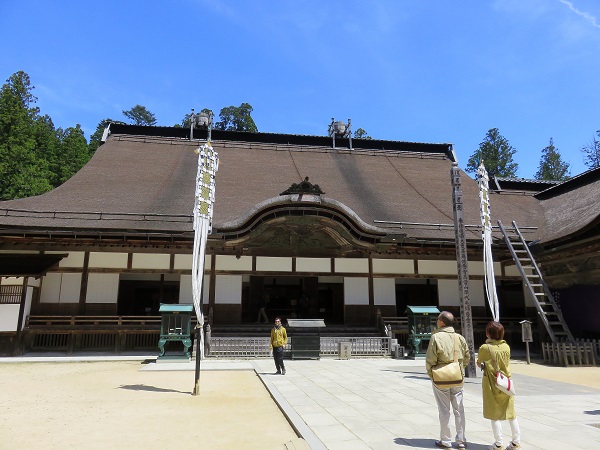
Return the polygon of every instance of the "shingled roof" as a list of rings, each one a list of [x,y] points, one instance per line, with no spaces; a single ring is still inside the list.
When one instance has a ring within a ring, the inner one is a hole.
[[[452,192],[450,178],[453,156],[452,145],[370,140],[353,140],[351,150],[347,140],[336,140],[337,148],[332,148],[331,139],[325,137],[261,133],[212,132],[212,145],[219,154],[220,164],[216,182],[216,201],[214,209],[213,233],[226,233],[244,226],[262,209],[283,203],[292,204],[299,197],[280,195],[294,183],[299,183],[306,178],[321,188],[324,194],[306,198],[303,204],[332,210],[350,217],[358,227],[375,234],[401,233],[411,240],[453,240]],[[66,183],[50,192],[36,197],[0,202],[0,229],[5,230],[50,230],[54,232],[77,229],[79,233],[154,233],[189,237],[192,233],[192,211],[197,158],[194,151],[207,136],[198,130],[191,142],[188,130],[182,128],[113,126],[107,141],[99,147],[91,161]],[[588,218],[568,229],[553,226],[551,215],[560,199],[542,200],[523,192],[491,192],[492,219],[509,223],[514,220],[521,227],[537,227],[536,238],[552,239],[555,235],[586,225]],[[464,173],[462,177],[466,224],[471,224],[466,235],[470,239],[480,239],[478,185]],[[599,188],[595,185],[584,188],[588,191]]]

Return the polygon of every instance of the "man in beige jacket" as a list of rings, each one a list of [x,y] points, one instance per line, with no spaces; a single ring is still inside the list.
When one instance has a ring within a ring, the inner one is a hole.
[[[456,333],[453,327],[454,321],[454,315],[447,311],[442,311],[437,318],[437,329],[432,334],[426,354],[426,367],[428,375],[432,378],[432,367],[454,361],[455,333],[459,339],[458,359],[464,374],[464,367],[470,362],[470,354],[464,337]],[[450,423],[450,408],[452,407],[455,416],[456,436],[457,448],[466,448],[465,427],[465,417],[463,399],[463,385],[458,386],[441,388],[432,383],[434,394],[438,408],[440,424],[440,440],[435,440],[435,445],[440,448],[452,448],[452,442]]]

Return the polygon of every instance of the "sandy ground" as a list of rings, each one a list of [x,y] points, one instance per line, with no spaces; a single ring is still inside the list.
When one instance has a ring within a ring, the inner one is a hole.
[[[544,365],[539,361],[533,361],[528,365],[526,361],[516,360],[511,360],[511,371],[515,373],[562,382],[584,386],[600,389],[600,367],[560,367]]]
[[[0,449],[7,449],[126,449],[202,448],[207,449],[283,449],[285,443],[296,439],[295,433],[254,371],[201,371],[199,396],[191,395],[194,385],[194,371],[140,371],[141,363],[132,361],[112,362],[32,363],[0,364],[0,403],[4,411],[0,423]]]

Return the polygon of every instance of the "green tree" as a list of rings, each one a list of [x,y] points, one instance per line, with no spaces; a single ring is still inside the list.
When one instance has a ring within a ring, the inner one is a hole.
[[[48,171],[47,178],[50,185],[54,186],[58,186],[56,173],[60,167],[59,157],[61,151],[60,144],[59,130],[56,130],[52,120],[48,115],[38,115],[35,119],[32,128],[35,136],[36,144],[36,152],[40,161],[46,161]]]
[[[51,189],[49,181],[49,172],[46,152],[52,151],[53,140],[48,138],[53,135],[53,125],[47,116],[39,117],[39,108],[35,106],[37,99],[33,94],[29,76],[24,71],[18,71],[9,78],[0,90],[0,199],[4,200],[40,194]]]
[[[132,121],[132,124],[137,125],[150,126],[154,126],[157,122],[155,115],[151,112],[145,107],[138,104],[129,110],[123,111],[123,114]]]
[[[508,140],[502,136],[497,128],[492,128],[487,133],[483,142],[480,143],[479,147],[468,160],[466,171],[469,173],[476,173],[482,159],[490,177],[494,176],[503,177],[515,177],[518,169],[518,164],[513,160],[513,156],[517,151],[510,145]]]
[[[55,187],[63,183],[74,175],[78,171],[89,161],[90,157],[88,146],[83,131],[78,123],[75,127],[70,127],[65,130],[59,129],[58,133],[60,140],[60,149],[57,160],[57,167],[53,171],[55,175]]]
[[[597,140],[595,135],[592,140],[589,144],[583,146],[581,150],[584,154],[584,162],[589,169],[594,169],[600,167],[600,140]],[[600,138],[600,130],[596,131],[596,135]]]
[[[554,145],[553,139],[550,137],[549,145],[542,150],[542,154],[538,170],[535,175],[535,179],[540,180],[563,181],[569,178],[569,164],[563,161],[560,154]]]
[[[251,115],[253,109],[251,105],[247,103],[243,103],[238,107],[232,106],[221,108],[219,116],[220,121],[216,122],[214,129],[232,131],[259,132]]]
[[[360,128],[359,128],[354,132],[354,136],[353,137],[357,139],[365,139],[369,140],[372,139],[364,129]]]

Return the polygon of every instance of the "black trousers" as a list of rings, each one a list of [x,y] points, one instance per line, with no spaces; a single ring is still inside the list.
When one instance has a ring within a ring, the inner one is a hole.
[[[273,355],[276,368],[277,371],[285,370],[285,368],[283,360],[284,348],[282,347],[274,347],[273,350]]]

